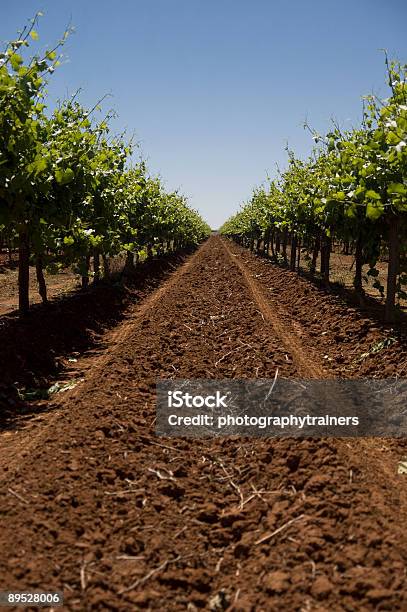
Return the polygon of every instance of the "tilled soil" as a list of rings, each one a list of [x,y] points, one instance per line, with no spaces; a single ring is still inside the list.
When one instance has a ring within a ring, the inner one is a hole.
[[[86,371],[93,367],[93,361],[88,358],[111,348],[110,331],[125,319],[131,319],[134,309],[176,269],[189,256],[187,252],[175,254],[168,254],[140,264],[130,277],[112,279],[109,283],[92,284],[88,289],[74,292],[49,302],[46,306],[40,305],[32,306],[27,316],[21,319],[15,314],[0,316],[0,429],[20,426],[24,420],[31,419],[32,415],[48,409],[48,403],[23,401],[26,397],[41,396],[54,384],[72,384],[81,379]]]
[[[311,368],[313,362],[322,362],[330,377],[375,377],[384,378],[396,375],[402,377],[407,376],[407,327],[405,322],[396,326],[384,325],[382,321],[382,312],[375,309],[362,309],[346,304],[340,296],[324,291],[296,273],[274,265],[264,258],[258,257],[236,245],[228,246],[234,255],[240,254],[237,261],[249,284],[255,285],[254,291],[261,294],[271,315],[280,327],[280,335],[286,333],[287,337],[299,339],[301,348],[306,347],[305,357],[309,360]],[[310,349],[312,357],[308,357]]]
[[[109,346],[103,354],[88,361],[85,379],[75,390],[66,393],[37,428],[0,435],[2,508],[0,589],[63,589],[66,610],[212,610],[257,611],[304,610],[407,610],[406,480],[396,474],[396,462],[407,446],[394,440],[272,439],[229,438],[212,440],[165,439],[154,436],[156,379],[162,378],[273,378],[277,371],[280,377],[324,377],[370,375],[396,374],[406,370],[406,350],[402,334],[383,351],[359,358],[389,332],[379,323],[373,324],[333,296],[325,295],[305,281],[215,237],[210,239],[109,336]]]
[[[13,262],[13,265],[1,265],[1,257],[0,259],[0,315],[13,312],[18,309],[18,275],[17,262]],[[45,272],[44,274],[47,285],[48,300],[58,296],[65,295],[78,288],[78,276],[68,270],[64,270],[56,274],[52,275]],[[38,285],[36,279],[35,267],[30,267],[30,281],[29,290],[30,304],[37,304],[41,302],[41,298],[38,292]]]

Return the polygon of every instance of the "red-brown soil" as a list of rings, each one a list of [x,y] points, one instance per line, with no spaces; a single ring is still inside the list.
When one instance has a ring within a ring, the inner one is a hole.
[[[11,261],[7,254],[0,252],[0,316],[6,314],[10,314],[18,309],[18,253],[12,252]],[[65,268],[54,274],[44,271],[44,275],[47,287],[47,292],[49,300],[67,296],[80,289],[80,277],[69,268]],[[31,266],[30,271],[29,296],[31,306],[32,305],[41,303],[41,298],[39,294],[35,268]],[[123,269],[125,259],[122,255],[111,259],[110,266],[112,274],[119,272]]]
[[[407,610],[406,477],[396,475],[397,460],[406,452],[406,442],[393,440],[281,439],[275,440],[241,438],[193,440],[157,438],[154,433],[156,379],[162,378],[272,378],[278,368],[281,377],[385,376],[405,373],[407,358],[404,330],[392,329],[296,276],[214,236],[143,300],[128,306],[125,320],[104,334],[101,354],[79,357],[75,366],[85,378],[76,388],[56,396],[42,413],[22,426],[19,421],[0,434],[1,530],[0,589],[63,589],[66,610],[169,610],[300,611]],[[361,358],[390,335],[395,338],[388,347]]]
[[[383,309],[374,304],[363,309],[345,301],[347,294],[341,295],[321,290],[318,286],[296,273],[272,264],[267,260],[256,256],[234,244],[231,251],[241,254],[248,275],[259,285],[271,311],[276,312],[276,318],[288,331],[288,336],[300,336],[302,346],[307,346],[306,357],[312,361],[307,351],[317,348],[317,353],[332,376],[348,377],[353,376],[372,376],[383,378],[396,375],[407,376],[407,325],[404,317],[404,323],[392,326],[383,324]],[[354,296],[350,295],[350,301],[354,302]]]
[[[354,293],[355,258],[354,255],[347,255],[343,253],[338,245],[335,246],[330,256],[330,282],[343,287]],[[380,304],[383,304],[385,300],[387,280],[388,262],[379,260],[375,267],[379,273],[378,279],[383,287],[383,295],[373,285],[376,279],[367,275],[370,267],[367,263],[362,266],[363,275],[362,280],[363,290],[366,296],[372,298]],[[310,258],[306,259],[302,250],[300,262],[300,270],[305,273],[309,273],[310,263]],[[396,302],[404,312],[407,308],[407,300],[400,299],[396,296]],[[320,270],[321,263],[319,255],[316,264],[316,269]],[[291,252],[290,245],[287,248],[287,258],[289,262]]]
[[[36,392],[41,394],[57,381],[67,383],[80,379],[91,364],[89,359],[78,361],[80,355],[96,355],[109,346],[109,340],[105,333],[107,329],[114,328],[120,321],[132,315],[129,306],[135,306],[160,284],[185,258],[187,254],[177,255],[172,254],[146,262],[137,267],[136,273],[124,282],[102,283],[90,286],[88,290],[79,290],[58,297],[45,306],[34,305],[27,316],[20,320],[17,312],[0,317],[0,426],[8,426],[15,421],[47,408],[47,403],[43,404],[22,401],[20,396]]]
[[[0,315],[13,312],[18,308],[18,276],[17,263],[15,260],[11,266],[5,261],[3,266],[0,259]],[[65,270],[53,275],[46,273],[45,274],[49,299],[66,294],[78,288],[78,276],[69,270]],[[41,302],[41,298],[38,292],[37,283],[35,273],[35,268],[30,267],[30,304],[37,304]]]

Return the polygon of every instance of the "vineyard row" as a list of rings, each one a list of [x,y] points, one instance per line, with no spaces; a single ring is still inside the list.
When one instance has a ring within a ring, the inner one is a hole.
[[[385,297],[385,318],[390,323],[396,318],[396,299],[406,299],[407,267],[407,66],[389,61],[385,56],[390,94],[384,101],[372,96],[365,97],[362,126],[343,132],[337,125],[324,137],[311,130],[316,146],[308,160],[299,160],[290,149],[288,167],[277,178],[254,190],[251,199],[221,227],[221,233],[252,249],[260,247],[277,260],[281,257],[292,270],[296,269],[301,251],[305,252],[311,273],[315,274],[318,256],[321,261],[319,273],[327,285],[330,278],[330,255],[334,241],[346,245],[347,250],[354,252],[355,264],[354,288],[363,296],[363,264],[369,264],[368,276],[374,279],[374,285]],[[388,261],[386,291],[381,281],[377,263],[384,256]],[[289,262],[287,255],[287,244],[291,246]]]
[[[100,106],[88,109],[79,104],[76,95],[59,103],[54,110],[47,107],[46,82],[60,63],[60,51],[69,36],[68,30],[54,48],[30,56],[29,47],[39,39],[35,27],[41,14],[37,14],[0,55],[0,242],[19,249],[19,307],[21,314],[29,310],[29,284],[30,264],[35,265],[40,292],[43,302],[48,298],[43,269],[54,272],[71,265],[82,277],[85,286],[91,274],[97,282],[102,273],[109,275],[109,258],[127,251],[127,269],[133,268],[135,258],[148,256],[157,251],[176,250],[198,243],[211,232],[198,213],[189,207],[185,197],[176,191],[168,192],[159,178],[150,176],[144,162],[131,163],[133,145],[122,135],[111,134],[111,120],[115,115],[110,111],[100,121],[95,118]],[[90,274],[90,261],[94,270]]]

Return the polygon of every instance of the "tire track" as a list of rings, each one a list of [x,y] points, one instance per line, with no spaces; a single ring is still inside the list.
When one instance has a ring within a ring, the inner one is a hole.
[[[228,244],[224,239],[221,242],[230,260],[240,271],[260,310],[264,317],[272,327],[283,343],[294,357],[298,365],[299,373],[306,377],[315,378],[328,378],[329,374],[322,366],[317,365],[317,357],[309,353],[306,355],[300,338],[291,325],[289,330],[282,322],[278,312],[273,309],[264,294],[263,290],[250,273],[241,260],[239,255],[232,253]]]

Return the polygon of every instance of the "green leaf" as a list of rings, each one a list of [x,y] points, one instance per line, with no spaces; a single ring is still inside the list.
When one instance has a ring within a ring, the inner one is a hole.
[[[358,186],[355,191],[355,197],[357,197],[364,196],[365,192],[365,188],[361,186]]]
[[[381,199],[379,194],[373,190],[368,190],[365,195],[366,195],[367,198],[375,200],[379,200]]]
[[[42,158],[37,158],[30,166],[30,170],[34,173],[35,177],[47,168],[47,162],[45,158],[41,157]]]
[[[74,173],[71,168],[66,168],[68,169],[57,169],[55,172],[55,178],[58,184],[64,185],[70,182],[74,179]]]
[[[390,194],[407,195],[407,187],[401,183],[390,183],[387,189],[388,194]]]
[[[366,216],[373,221],[374,221],[381,217],[383,213],[383,206],[379,205],[376,205],[370,202],[367,203],[366,212]]]
[[[37,40],[39,39],[39,36],[37,32],[38,31],[32,30],[30,33],[31,38],[36,41]]]
[[[395,145],[399,144],[400,140],[400,138],[393,132],[389,132],[386,137],[386,141],[391,145]]]
[[[23,61],[22,57],[18,54],[17,53],[13,53],[10,57],[10,59],[11,65],[14,71],[18,71]]]

